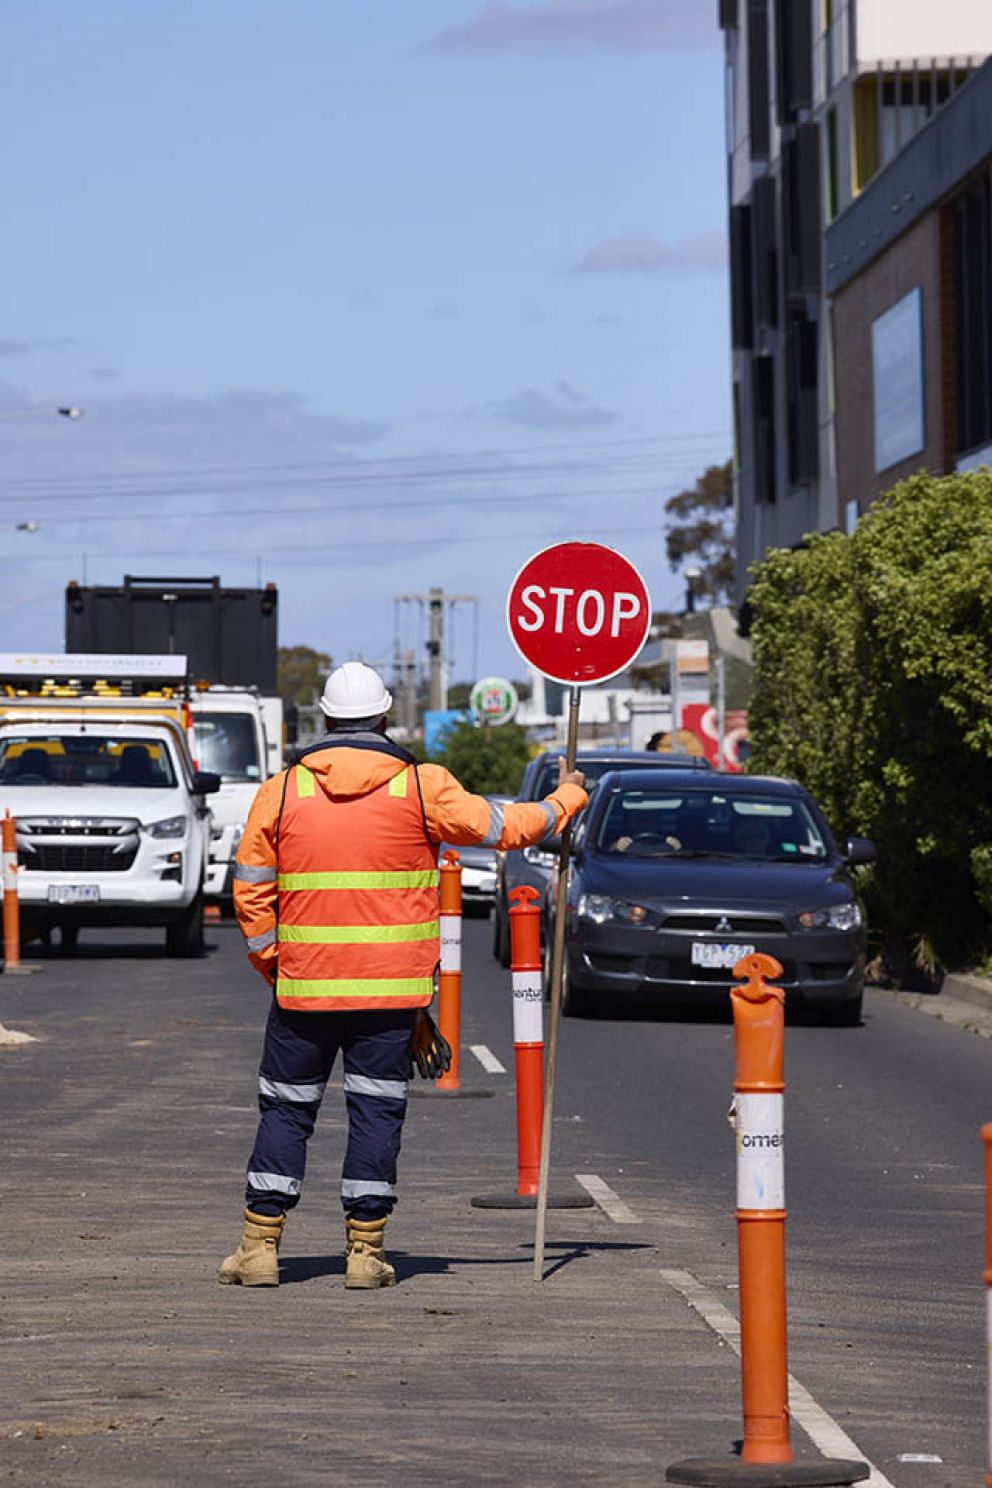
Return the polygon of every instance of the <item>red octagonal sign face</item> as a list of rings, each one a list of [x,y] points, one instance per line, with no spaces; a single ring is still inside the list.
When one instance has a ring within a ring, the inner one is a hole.
[[[601,682],[624,670],[638,655],[648,635],[651,613],[648,591],[637,569],[618,552],[596,543],[568,542],[549,547],[531,557],[514,579],[508,599],[507,622],[511,638],[523,658],[545,677],[571,685]]]

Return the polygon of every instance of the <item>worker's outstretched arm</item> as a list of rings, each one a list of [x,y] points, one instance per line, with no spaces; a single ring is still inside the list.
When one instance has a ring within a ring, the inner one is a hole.
[[[233,894],[235,911],[253,964],[268,981],[273,981],[277,956],[276,934],[277,914],[276,832],[284,782],[282,773],[261,784],[252,805],[238,851],[234,874]]]
[[[458,846],[483,845],[505,850],[518,849],[538,842],[547,835],[560,833],[564,827],[587,803],[588,797],[584,787],[584,776],[578,771],[566,772],[563,758],[559,763],[559,783],[555,790],[542,802],[513,802],[502,806],[465,790],[450,772],[440,766],[429,764],[418,767],[429,832],[434,839]]]

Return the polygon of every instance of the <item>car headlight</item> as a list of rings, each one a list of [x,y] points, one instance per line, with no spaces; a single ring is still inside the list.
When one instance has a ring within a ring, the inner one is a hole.
[[[187,828],[187,816],[179,815],[144,825],[144,830],[148,836],[158,839],[178,838],[185,835]]]
[[[530,864],[548,869],[553,869],[559,861],[559,853],[542,849],[535,846],[529,846],[523,849],[524,860]]]
[[[831,929],[845,931],[858,928],[863,924],[863,916],[859,905],[854,900],[830,907],[802,912],[796,916],[796,924],[803,929]]]
[[[577,912],[580,917],[591,920],[598,925],[612,922],[635,925],[644,923],[648,916],[648,910],[642,905],[634,904],[604,896],[589,894],[581,894],[577,904]]]

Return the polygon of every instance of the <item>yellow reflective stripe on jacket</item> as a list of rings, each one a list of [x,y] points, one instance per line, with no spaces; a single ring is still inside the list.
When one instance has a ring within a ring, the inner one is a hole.
[[[295,772],[297,797],[300,798],[313,797],[315,793],[315,781],[312,772],[302,765],[297,765]]]
[[[278,998],[310,998],[324,996],[331,998],[346,997],[429,997],[433,995],[433,978],[333,979],[292,979],[279,977],[277,985]]]
[[[400,889],[434,887],[439,886],[439,870],[415,870],[407,871],[311,872],[278,874],[278,888],[283,891],[333,889],[351,890],[358,889]]]
[[[277,937],[281,943],[345,944],[370,942],[387,943],[421,941],[438,937],[440,933],[439,921],[435,920],[407,925],[357,926],[321,926],[280,924]]]
[[[390,797],[406,798],[409,769],[409,767],[390,779],[388,789],[388,793]]]

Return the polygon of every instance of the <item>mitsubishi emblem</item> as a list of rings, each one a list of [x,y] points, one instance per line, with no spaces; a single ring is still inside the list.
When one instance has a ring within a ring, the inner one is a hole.
[[[731,933],[733,928],[728,918],[723,914],[714,927],[716,933]]]

